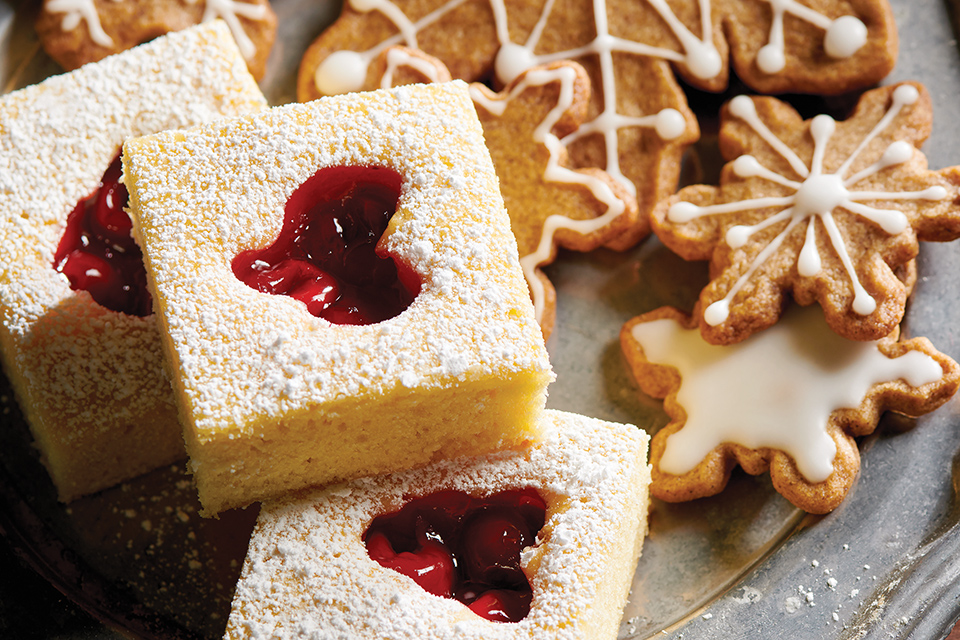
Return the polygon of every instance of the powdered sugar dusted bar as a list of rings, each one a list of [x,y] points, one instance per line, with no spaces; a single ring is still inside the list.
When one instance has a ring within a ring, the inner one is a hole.
[[[233,602],[225,638],[231,640],[285,639],[306,637],[329,638],[491,639],[598,640],[615,638],[646,528],[649,468],[646,462],[648,436],[637,428],[549,410],[544,413],[544,441],[523,450],[437,463],[425,469],[361,479],[263,505]],[[476,497],[527,487],[535,488],[547,502],[547,518],[535,544],[521,553],[521,566],[533,589],[532,608],[520,622],[493,622],[479,617],[458,601],[429,594],[408,577],[371,560],[361,538],[374,517],[396,510],[412,499],[446,490],[459,490]]]
[[[0,341],[3,351],[3,363],[61,500],[68,501],[183,457],[184,453],[173,395],[163,372],[156,317],[134,317],[99,306],[86,291],[73,291],[66,276],[54,269],[54,257],[69,215],[76,205],[98,188],[99,181],[127,137],[196,124],[225,115],[237,115],[267,106],[224,24],[215,22],[157,39],[148,44],[0,98]]]
[[[139,235],[166,338],[165,342],[182,410],[187,448],[206,515],[302,487],[428,463],[432,460],[517,446],[534,435],[552,372],[526,288],[497,180],[466,85],[459,82],[349,95],[289,106],[184,133],[165,133],[133,140],[125,144],[124,166]],[[340,166],[381,166],[397,171],[403,179],[398,205],[379,247],[410,268],[423,282],[418,296],[400,315],[371,325],[337,325],[310,314],[302,302],[286,296],[265,294],[241,282],[231,270],[232,259],[243,251],[270,246],[281,232],[285,207],[292,193],[319,169]]]

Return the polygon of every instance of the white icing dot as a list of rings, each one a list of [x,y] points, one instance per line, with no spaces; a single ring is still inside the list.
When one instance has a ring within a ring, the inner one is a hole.
[[[744,155],[739,157],[734,161],[733,170],[736,176],[743,178],[758,176],[762,167],[755,157],[751,155]]]
[[[656,119],[655,129],[659,137],[664,140],[672,140],[677,138],[683,134],[686,130],[686,123],[684,117],[678,110],[671,108],[667,108],[662,110],[657,114]]]
[[[694,76],[701,79],[708,79],[716,77],[722,71],[722,60],[719,53],[712,42],[704,42],[698,41],[694,44],[690,44],[685,60],[686,65]]]
[[[736,225],[730,228],[729,228],[725,236],[727,244],[733,249],[737,249],[745,245],[751,236],[749,227],[742,225]]]
[[[858,51],[867,41],[867,29],[863,22],[856,17],[847,15],[834,20],[827,29],[824,42],[824,49],[830,57],[837,59],[850,57]]]
[[[893,94],[894,101],[906,105],[910,105],[916,102],[919,97],[919,93],[915,86],[906,84],[896,88]]]
[[[536,61],[532,51],[521,45],[510,42],[503,45],[498,52],[495,61],[495,73],[499,80],[506,84],[510,83],[525,71],[534,66]]]
[[[325,95],[334,95],[358,91],[363,87],[367,74],[367,64],[362,55],[352,51],[337,51],[328,56],[316,69],[314,79],[317,89]]]
[[[777,45],[769,44],[761,48],[758,53],[756,61],[759,69],[765,73],[772,74],[779,72],[785,67],[785,57],[783,52]]]
[[[729,301],[725,300],[719,300],[708,306],[703,315],[705,321],[711,326],[716,326],[724,322],[729,317]]]
[[[756,115],[756,110],[753,102],[747,95],[740,95],[733,98],[729,104],[729,110],[732,115],[741,119],[747,119]]]
[[[866,291],[862,289],[856,292],[856,293],[852,307],[855,312],[861,315],[868,315],[874,312],[876,308],[876,302]]]
[[[913,151],[913,146],[909,143],[905,141],[896,141],[886,149],[881,157],[880,162],[883,166],[891,166],[901,164],[907,161],[912,157]]]
[[[947,191],[944,187],[940,186],[935,186],[927,189],[923,192],[923,198],[927,200],[941,200],[947,198]]]
[[[670,222],[682,223],[690,221],[698,215],[700,207],[692,203],[680,201],[671,206],[668,212],[668,218]]]
[[[811,133],[814,138],[819,138],[828,137],[835,131],[836,121],[831,117],[824,114],[815,116],[811,123]]]

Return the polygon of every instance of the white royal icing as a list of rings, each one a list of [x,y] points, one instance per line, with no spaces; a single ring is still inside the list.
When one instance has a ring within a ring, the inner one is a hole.
[[[250,60],[256,53],[256,46],[243,29],[239,21],[239,16],[253,20],[261,20],[266,16],[267,10],[266,6],[232,0],[205,0],[205,7],[202,22],[220,18],[226,22],[244,58]],[[96,7],[93,0],[52,0],[45,5],[45,10],[51,13],[66,13],[60,25],[63,31],[71,31],[79,26],[81,21],[85,21],[92,41],[105,48],[114,47],[114,41],[103,29]],[[185,0],[189,4],[195,4],[198,0]],[[117,4],[124,0],[111,0]]]
[[[794,190],[792,195],[761,198],[704,206],[678,201],[668,211],[668,221],[681,224],[705,215],[721,215],[767,208],[774,208],[774,213],[759,223],[751,226],[736,225],[727,230],[725,240],[732,249],[741,248],[756,232],[785,222],[782,229],[754,258],[752,262],[723,298],[707,307],[703,318],[713,327],[728,319],[730,302],[755,273],[779,248],[784,240],[799,223],[806,222],[806,238],[797,262],[798,272],[804,276],[815,276],[820,272],[821,262],[814,231],[815,221],[819,219],[851,282],[854,292],[853,310],[860,315],[868,315],[876,309],[876,300],[863,288],[832,212],[840,208],[873,222],[891,236],[907,229],[908,221],[903,212],[893,209],[881,209],[864,205],[863,201],[942,200],[948,196],[945,188],[937,186],[918,191],[857,191],[851,189],[856,183],[885,169],[904,163],[912,157],[914,147],[906,141],[897,141],[888,146],[875,162],[852,176],[846,177],[851,165],[871,141],[891,124],[901,111],[915,103],[920,94],[913,85],[902,85],[893,91],[891,105],[881,119],[833,174],[823,172],[823,158],[837,122],[822,114],[811,120],[810,134],[814,141],[814,153],[809,167],[786,145],[774,135],[758,116],[753,102],[748,96],[738,96],[730,102],[730,113],[743,121],[778,154],[786,160],[801,180],[787,178],[761,165],[753,156],[743,155],[733,162],[734,174],[742,178],[756,177]]]
[[[685,329],[674,319],[661,319],[635,325],[631,333],[650,363],[677,368],[681,379],[676,401],[683,407],[687,418],[682,428],[668,437],[659,468],[667,474],[682,475],[696,467],[708,453],[723,443],[736,443],[752,449],[773,448],[791,455],[802,475],[811,483],[823,482],[831,475],[837,447],[826,431],[830,414],[842,408],[856,409],[874,385],[901,379],[914,388],[941,380],[942,368],[931,356],[917,350],[892,359],[879,351],[876,342],[857,342],[839,337],[828,327],[818,306],[791,308],[777,324],[735,345],[717,346],[706,343],[697,329]]]
[[[867,42],[867,29],[863,22],[854,16],[847,15],[833,20],[793,0],[761,0],[770,4],[773,13],[768,42],[758,53],[756,61],[758,67],[765,73],[774,74],[783,70],[785,62],[784,16],[788,13],[825,31],[824,50],[831,58],[840,59],[850,57]]]
[[[477,88],[471,88],[471,96],[474,102],[493,115],[498,117],[504,113],[510,101],[532,86],[541,86],[556,82],[560,82],[561,90],[557,103],[535,130],[533,136],[535,141],[544,145],[549,150],[549,160],[543,176],[545,182],[552,183],[580,184],[586,186],[597,200],[608,207],[602,215],[591,219],[575,220],[555,214],[546,219],[540,241],[535,251],[521,258],[520,262],[530,289],[538,322],[542,320],[545,306],[543,285],[536,274],[536,268],[550,259],[555,232],[560,229],[570,229],[585,235],[600,229],[624,212],[625,205],[601,179],[560,166],[559,161],[563,149],[561,141],[552,132],[553,127],[573,103],[576,72],[571,66],[551,69],[537,69],[529,71],[522,79],[514,85],[505,99],[490,100]]]

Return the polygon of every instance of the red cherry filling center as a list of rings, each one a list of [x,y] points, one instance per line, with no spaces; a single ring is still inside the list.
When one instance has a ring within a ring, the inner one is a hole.
[[[68,277],[72,290],[87,290],[98,304],[112,310],[136,316],[146,316],[152,313],[152,302],[146,287],[146,275],[141,252],[131,235],[132,222],[124,210],[129,196],[125,186],[119,182],[121,174],[121,163],[119,155],[106,170],[96,191],[80,202],[68,216],[66,228],[55,253],[54,268]]]
[[[396,209],[402,180],[398,172],[382,167],[345,166],[321,169],[295,191],[286,205],[283,228],[277,240],[267,248],[242,252],[232,261],[232,269],[239,280],[261,292],[292,297],[304,303],[311,314],[337,324],[371,324],[396,316],[409,306],[420,290],[420,280],[413,271],[390,256],[377,251],[377,245]]]
[[[444,491],[410,501],[396,512],[379,516],[372,521],[364,536],[368,554],[381,565],[407,575],[425,590],[436,595],[458,600],[482,617],[499,622],[515,622],[524,618],[531,608],[532,589],[520,566],[520,550],[536,543],[536,536],[545,523],[546,504],[534,488],[507,491],[483,498],[475,498],[459,491]]]

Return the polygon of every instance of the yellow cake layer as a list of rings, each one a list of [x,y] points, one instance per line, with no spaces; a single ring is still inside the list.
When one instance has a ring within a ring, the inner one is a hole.
[[[187,448],[206,516],[291,490],[365,474],[404,468],[468,450],[478,453],[521,443],[530,437],[553,375],[528,294],[496,178],[466,86],[457,82],[341,96],[289,106],[184,132],[168,132],[129,141],[124,148],[124,166],[138,240],[142,246],[180,404]],[[340,326],[310,315],[303,302],[259,292],[235,278],[230,263],[242,251],[270,246],[280,232],[289,195],[321,168],[347,165],[382,166],[398,171],[403,180],[398,207],[379,246],[413,269],[422,281],[421,291],[410,307],[394,318],[367,326]]]
[[[385,638],[427,640],[613,640],[616,636],[646,530],[650,473],[647,457],[648,436],[637,428],[549,410],[542,417],[543,440],[519,450],[439,462],[426,468],[365,478],[263,504],[250,544],[225,633],[225,640],[286,640],[296,638]],[[518,623],[500,623],[482,619],[456,600],[439,597],[422,590],[413,580],[370,559],[362,537],[374,517],[399,510],[407,501],[445,490],[459,490],[477,497],[528,487],[535,487],[547,504],[547,518],[536,545],[521,552],[521,565],[534,591],[530,613]]]
[[[249,74],[226,26],[218,21],[156,39],[148,44],[0,97],[0,341],[3,363],[45,464],[64,502],[184,457],[174,397],[164,371],[156,317],[139,318],[101,308],[85,291],[72,291],[66,277],[53,269],[54,256],[69,214],[79,202],[93,192],[126,138],[191,125],[265,108],[265,100]]]

